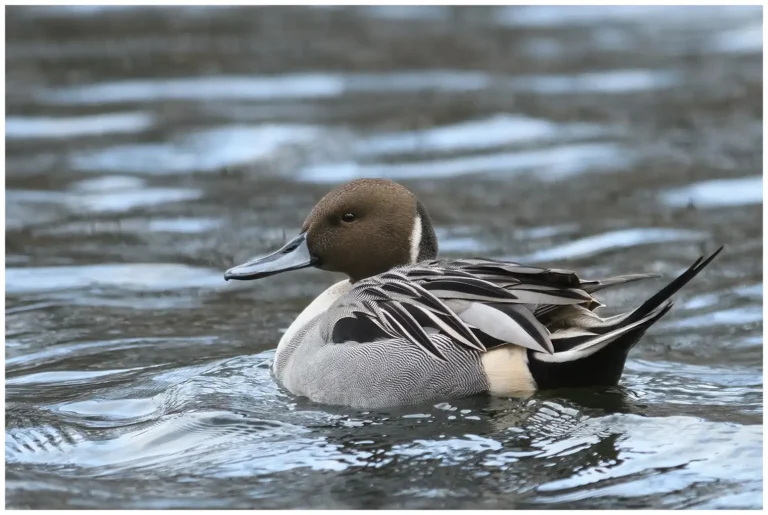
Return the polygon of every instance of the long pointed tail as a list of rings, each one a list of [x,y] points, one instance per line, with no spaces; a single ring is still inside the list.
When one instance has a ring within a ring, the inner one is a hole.
[[[629,314],[622,322],[622,324],[630,324],[636,322],[649,314],[678,291],[703,270],[711,261],[715,259],[724,248],[724,246],[722,246],[704,260],[703,256],[697,259],[687,270]]]
[[[669,311],[672,305],[671,297],[706,267],[724,249],[721,247],[707,258],[700,257],[683,273],[631,312],[606,319],[601,319],[595,315],[581,320],[589,322],[583,327],[573,327],[552,334],[555,353],[551,355],[528,350],[529,368],[539,388],[574,387],[617,384],[621,376],[628,353],[649,328]]]

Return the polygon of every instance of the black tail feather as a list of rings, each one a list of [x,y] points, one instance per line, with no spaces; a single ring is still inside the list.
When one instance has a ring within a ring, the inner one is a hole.
[[[590,354],[585,351],[584,356],[569,360],[545,360],[537,359],[536,351],[528,350],[528,366],[539,389],[583,387],[588,386],[610,386],[618,384],[629,352],[650,327],[668,312],[674,304],[668,299],[704,269],[725,247],[721,247],[706,258],[700,257],[683,273],[647,300],[640,306],[625,317],[615,317],[616,322],[599,328],[590,326],[589,330],[599,334],[606,334],[639,322],[638,326],[596,352]],[[556,345],[555,358],[558,350]],[[569,345],[567,350],[574,346]]]
[[[626,360],[630,351],[644,335],[648,329],[671,309],[673,303],[669,301],[645,322],[600,350],[581,359],[559,362],[547,362],[537,359],[535,351],[528,349],[528,366],[538,389],[577,388],[595,386],[614,386],[618,384],[623,373]]]
[[[621,325],[633,323],[641,319],[646,316],[677,292],[706,267],[725,247],[722,246],[704,260],[703,256],[699,258],[684,272],[665,287],[643,303],[643,304],[632,312],[626,319],[622,320]]]

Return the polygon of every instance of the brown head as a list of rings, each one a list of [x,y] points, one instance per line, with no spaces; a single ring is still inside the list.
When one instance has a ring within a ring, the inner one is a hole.
[[[401,185],[385,179],[360,179],[348,183],[330,192],[318,202],[305,221],[300,235],[273,254],[255,259],[226,271],[225,279],[257,279],[285,271],[312,266],[325,270],[345,273],[354,282],[386,271],[394,267],[437,257],[437,239],[425,208],[413,194]]]

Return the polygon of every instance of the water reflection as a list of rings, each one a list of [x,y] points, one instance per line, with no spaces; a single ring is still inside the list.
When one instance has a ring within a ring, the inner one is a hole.
[[[661,197],[663,201],[672,206],[677,207],[691,206],[705,208],[713,208],[725,206],[733,206],[762,203],[762,176],[727,179],[723,179],[701,182],[684,187],[670,190],[662,193]]]
[[[421,153],[452,152],[487,149],[515,143],[527,143],[539,141],[550,141],[556,139],[585,138],[604,134],[605,130],[597,126],[582,123],[560,124],[545,120],[502,114],[483,120],[473,120],[453,125],[400,133],[381,134],[364,139],[357,144],[355,152],[364,157],[417,152]]]
[[[358,93],[377,93],[418,91],[424,89],[448,91],[472,91],[488,86],[492,77],[484,73],[455,70],[438,70],[421,72],[399,72],[379,75],[369,74],[333,74],[327,73],[282,75],[267,77],[222,76],[218,77],[195,77],[164,80],[135,80],[87,85],[42,92],[40,96],[42,101],[57,104],[101,104],[139,102],[155,102],[171,100],[268,100],[291,99],[320,99]]]
[[[180,174],[201,171],[213,172],[229,166],[251,165],[256,161],[272,158],[282,148],[295,144],[304,144],[317,138],[320,132],[318,128],[309,126],[273,125],[251,127],[233,126],[205,130],[186,135],[174,142],[122,145],[76,155],[72,159],[73,168],[88,171],[126,173],[161,174],[176,173]]]
[[[152,127],[154,123],[154,115],[144,112],[126,112],[122,113],[101,114],[88,116],[51,118],[52,117],[7,117],[5,123],[5,130],[6,138],[15,139],[74,138],[86,136],[96,136],[113,133],[136,133],[144,131]]]
[[[601,143],[586,143],[580,144],[555,146],[546,149],[515,152],[491,153],[478,156],[389,164],[338,163],[309,166],[299,172],[299,180],[314,182],[342,182],[363,177],[373,177],[394,179],[435,178],[446,178],[478,173],[513,174],[526,173],[534,173],[542,179],[559,179],[576,174],[604,170],[617,170],[628,165],[630,160],[625,149],[613,144]]]
[[[610,250],[625,248],[634,248],[640,245],[670,242],[695,241],[704,241],[708,235],[701,232],[672,229],[654,228],[634,228],[608,232],[580,239],[561,245],[551,247],[522,256],[511,256],[504,259],[525,262],[532,262],[566,260],[592,256]]]
[[[128,290],[153,291],[161,291],[195,287],[195,288],[208,287],[214,288],[221,287],[221,277],[218,271],[173,264],[131,263],[133,264],[105,264],[84,266],[7,268],[6,273],[6,293],[15,294],[49,291],[68,291],[98,287],[117,287]]]

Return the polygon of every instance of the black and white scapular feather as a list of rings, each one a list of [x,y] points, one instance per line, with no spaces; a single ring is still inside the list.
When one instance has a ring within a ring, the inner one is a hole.
[[[700,257],[682,274],[632,311],[607,318],[598,315],[595,310],[604,306],[592,295],[604,289],[658,276],[654,274],[624,275],[601,280],[582,280],[572,271],[528,266],[488,259],[456,259],[434,260],[399,267],[355,283],[350,291],[336,302],[335,311],[342,314],[334,324],[332,338],[335,343],[361,342],[360,346],[385,339],[405,339],[433,360],[447,360],[441,349],[446,343],[479,353],[484,353],[501,346],[512,345],[527,348],[527,364],[538,388],[574,387],[590,385],[616,385],[620,379],[627,355],[643,334],[673,306],[670,297],[706,267],[721,252],[722,247],[707,257]]]

